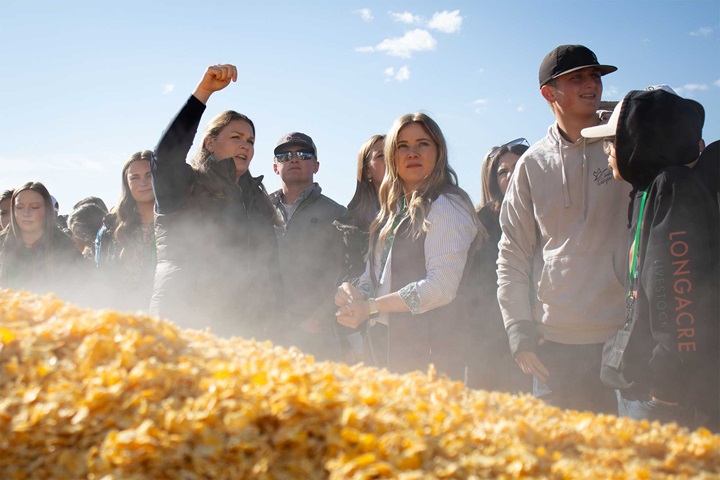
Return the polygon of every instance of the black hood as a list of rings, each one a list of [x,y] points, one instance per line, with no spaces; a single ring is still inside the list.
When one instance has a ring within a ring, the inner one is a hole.
[[[618,121],[615,146],[618,169],[623,179],[632,184],[635,190],[644,190],[662,170],[670,166],[681,166],[695,161],[699,155],[699,143],[702,137],[702,129],[704,121],[704,109],[699,103],[662,90],[643,91],[630,91],[624,98]]]

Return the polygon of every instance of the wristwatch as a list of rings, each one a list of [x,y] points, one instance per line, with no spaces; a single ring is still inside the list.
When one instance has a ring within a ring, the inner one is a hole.
[[[368,318],[373,318],[377,316],[378,316],[379,312],[375,298],[369,298],[367,299],[369,310]]]

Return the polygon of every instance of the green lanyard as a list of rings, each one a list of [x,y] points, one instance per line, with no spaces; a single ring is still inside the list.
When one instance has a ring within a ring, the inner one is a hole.
[[[642,225],[643,216],[644,212],[647,194],[647,188],[643,193],[641,200],[640,210],[638,217],[634,239],[633,249],[631,255],[629,274],[629,285],[630,289],[628,296],[634,299],[637,286],[636,286],[638,275],[637,265],[639,254],[639,247]]]
[[[400,210],[396,216],[393,223],[392,229],[387,238],[383,250],[383,255],[380,267],[380,275],[382,276],[390,251],[394,242],[395,235],[398,227],[401,221],[402,221],[406,214],[407,202],[405,198],[403,198],[403,202]]]

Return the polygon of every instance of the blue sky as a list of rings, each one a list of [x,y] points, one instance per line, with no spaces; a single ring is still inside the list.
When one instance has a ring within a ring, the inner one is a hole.
[[[207,65],[230,62],[238,66],[239,80],[211,98],[201,126],[222,110],[234,109],[251,116],[257,127],[256,153],[250,168],[254,175],[263,174],[269,192],[279,188],[279,178],[272,172],[272,151],[280,135],[299,130],[315,138],[321,168],[316,178],[327,195],[346,205],[353,192],[357,149],[370,135],[387,132],[395,117],[421,109],[438,121],[449,143],[450,162],[464,187],[476,203],[480,198],[480,163],[489,147],[523,136],[534,142],[543,136],[554,118],[539,93],[536,76],[541,59],[558,44],[581,43],[593,49],[601,62],[618,66],[618,71],[604,78],[604,100],[619,100],[627,91],[663,83],[702,103],[706,109],[705,140],[720,139],[720,0],[649,1],[457,1],[451,2],[261,1],[171,2],[11,1],[0,2],[0,92],[0,189],[11,188],[30,180],[43,181],[60,202],[62,214],[83,197],[95,194],[114,206],[120,193],[120,168],[132,152],[153,147],[167,123],[194,88]]]

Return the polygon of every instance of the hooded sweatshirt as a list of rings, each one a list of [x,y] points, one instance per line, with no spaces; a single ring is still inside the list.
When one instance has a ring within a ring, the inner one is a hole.
[[[555,123],[549,129],[546,137],[535,144],[519,159],[501,208],[500,219],[502,234],[499,246],[498,269],[498,298],[513,353],[533,350],[539,338],[566,344],[592,344],[605,342],[624,322],[623,278],[627,259],[627,196],[630,189],[627,185],[614,180],[600,140],[580,139],[572,143],[563,138]],[[530,280],[535,288],[536,300],[534,312],[528,300]]]
[[[698,158],[704,113],[699,103],[662,91],[633,91],[626,96],[620,113],[616,137],[616,152],[619,173],[633,186],[631,209],[633,238],[637,226],[643,192],[647,192],[639,239],[637,291],[633,314],[635,322],[621,367],[624,377],[634,385],[623,395],[643,399],[654,396],[662,400],[698,407],[712,418],[711,423],[717,429],[720,389],[720,304],[717,299],[720,288],[720,215],[716,194],[699,169],[688,167]]]

